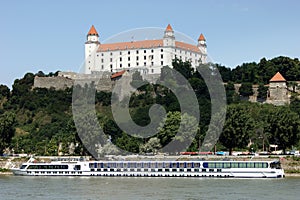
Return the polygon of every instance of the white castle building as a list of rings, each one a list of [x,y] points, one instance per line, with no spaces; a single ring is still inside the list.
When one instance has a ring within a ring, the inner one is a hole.
[[[94,26],[91,27],[87,35],[87,40],[85,44],[85,74],[95,74],[99,72],[110,72],[115,73],[124,70],[132,71],[133,70],[139,70],[143,74],[160,74],[162,66],[167,66],[172,67],[172,60],[176,57],[182,60],[191,62],[192,67],[198,66],[201,63],[206,63],[207,51],[206,41],[202,33],[198,39],[198,44],[189,44],[184,42],[176,41],[173,29],[170,24],[166,28],[162,39],[154,40],[131,41],[115,43],[103,44],[99,41],[99,35]]]

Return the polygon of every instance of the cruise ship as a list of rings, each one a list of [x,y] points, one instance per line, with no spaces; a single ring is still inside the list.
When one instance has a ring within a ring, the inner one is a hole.
[[[74,159],[70,158],[68,159],[60,159],[49,162],[33,162],[29,161],[23,164],[18,168],[13,168],[12,170],[15,175],[34,176],[87,176],[122,177],[198,177],[221,178],[284,178],[284,170],[282,169],[279,161],[203,161],[199,160],[179,161],[86,161],[82,159]]]

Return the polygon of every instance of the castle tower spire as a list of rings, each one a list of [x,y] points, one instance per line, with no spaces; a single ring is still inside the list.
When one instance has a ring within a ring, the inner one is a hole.
[[[99,36],[98,33],[95,28],[94,25],[92,25],[88,33],[88,35],[95,35]]]
[[[99,35],[94,26],[95,25],[92,25],[87,35],[87,42],[93,42],[98,43],[99,41]]]
[[[87,40],[85,43],[85,73],[88,74],[93,73],[91,72],[95,70],[95,55],[99,45],[100,45],[99,39],[99,35],[97,31],[94,26],[95,25],[92,25],[87,35]]]
[[[169,23],[165,30],[163,40],[164,46],[175,46],[175,38],[173,29]]]
[[[207,49],[206,40],[203,34],[201,33],[198,39],[198,44],[197,46],[202,54],[201,58],[201,62],[204,63],[206,63],[207,51]]]

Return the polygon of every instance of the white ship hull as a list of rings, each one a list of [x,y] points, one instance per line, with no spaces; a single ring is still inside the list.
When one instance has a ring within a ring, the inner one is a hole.
[[[19,168],[11,169],[15,175],[34,176],[93,176],[116,177],[193,177],[216,178],[284,178],[284,171],[280,167],[280,163],[276,161],[275,162],[267,161],[83,161],[71,162],[57,161],[59,162],[41,163],[25,163]]]

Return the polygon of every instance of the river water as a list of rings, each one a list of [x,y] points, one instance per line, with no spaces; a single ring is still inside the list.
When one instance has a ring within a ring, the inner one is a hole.
[[[289,200],[300,199],[300,178],[270,179],[214,179],[192,178],[169,178],[115,177],[34,177],[8,176],[0,175],[0,199],[3,200],[55,199],[59,200],[80,199],[94,200],[95,199],[125,200],[130,199],[141,199],[145,200],[160,199],[164,200],[179,199],[209,199],[213,200],[218,199],[239,199],[244,200],[263,199],[265,200],[270,199],[274,200],[281,199]]]

